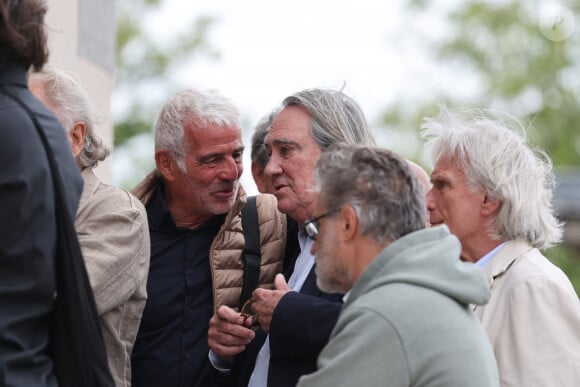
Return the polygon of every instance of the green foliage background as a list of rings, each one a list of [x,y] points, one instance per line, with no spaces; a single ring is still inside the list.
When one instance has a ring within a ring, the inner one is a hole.
[[[556,168],[575,167],[580,172],[580,121],[579,117],[580,97],[580,34],[577,25],[572,36],[560,41],[551,40],[542,34],[539,26],[541,1],[530,1],[505,0],[501,1],[463,1],[448,9],[445,22],[448,32],[443,38],[433,37],[412,23],[408,27],[409,41],[423,46],[428,50],[439,69],[457,72],[457,82],[461,82],[463,74],[477,80],[481,88],[468,97],[450,92],[457,89],[457,85],[439,89],[435,86],[429,89],[436,90],[421,103],[403,101],[387,107],[382,116],[383,123],[390,128],[395,128],[419,139],[419,129],[424,118],[436,115],[443,103],[450,108],[470,106],[508,112],[523,122],[528,129],[528,139],[535,147],[543,149],[551,156]],[[545,252],[550,259],[565,271],[580,295],[580,252],[569,246],[561,245]],[[436,11],[445,3],[436,1],[412,0],[406,4],[409,20],[417,19],[422,14]],[[580,2],[563,2],[579,21]],[[417,149],[416,159],[421,159],[423,149]],[[427,87],[431,81],[425,80]]]
[[[402,32],[407,45],[423,46],[437,70],[457,72],[456,84],[440,86],[436,72],[432,78],[422,80],[429,94],[419,99],[402,98],[385,108],[380,121],[387,129],[402,134],[418,147],[408,146],[404,155],[421,163],[424,158],[418,129],[424,118],[436,114],[441,103],[450,107],[469,106],[484,107],[509,112],[534,129],[529,138],[533,144],[546,150],[553,160],[556,167],[580,167],[580,135],[578,111],[580,104],[580,25],[569,38],[559,41],[549,40],[542,34],[538,25],[540,1],[499,0],[495,1],[457,1],[453,7],[444,1],[408,0],[403,17],[409,20]],[[170,76],[178,67],[197,58],[219,59],[219,55],[208,42],[208,35],[215,20],[205,17],[196,18],[174,37],[160,41],[148,31],[148,23],[161,6],[161,0],[127,0],[118,2],[117,67],[117,92],[127,104],[115,118],[115,146],[122,149],[138,136],[151,136],[154,115],[161,104],[180,85]],[[560,246],[545,253],[566,272],[580,295],[580,253],[569,246]],[[421,16],[429,13],[443,14],[446,33],[442,36],[423,29]],[[472,93],[454,93],[466,78],[475,79],[478,86]],[[143,174],[154,165],[151,157],[145,160],[133,160]],[[578,18],[580,3],[576,0],[563,3]],[[122,185],[131,187],[140,179],[136,178]],[[147,95],[153,84],[157,92],[155,96]]]

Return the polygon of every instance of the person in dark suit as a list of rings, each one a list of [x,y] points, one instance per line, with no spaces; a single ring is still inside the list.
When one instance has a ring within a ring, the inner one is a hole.
[[[36,120],[47,138],[51,150],[55,157],[63,184],[70,218],[74,217],[83,187],[83,181],[71,151],[64,129],[52,113],[33,96],[27,86],[27,71],[31,67],[38,71],[44,66],[48,57],[44,19],[47,9],[45,0],[26,0],[14,1],[0,0],[0,130],[2,137],[0,144],[0,371],[0,386],[59,386],[54,371],[54,364],[50,349],[50,324],[55,305],[56,283],[55,263],[57,244],[55,197],[51,169],[44,146],[27,109]]]
[[[316,371],[316,359],[327,341],[336,322],[342,306],[342,295],[322,293],[317,287],[314,266],[314,258],[310,252],[313,241],[301,227],[296,234],[295,251],[289,243],[285,260],[285,276],[278,274],[275,280],[275,290],[257,289],[253,293],[251,309],[260,325],[256,335],[250,328],[251,321],[230,308],[225,307],[219,308],[210,321],[208,337],[212,362],[216,368],[229,372],[234,386],[295,386],[300,376]],[[272,183],[280,211],[290,216],[300,226],[313,216],[316,208],[317,195],[313,173],[315,164],[320,155],[333,144],[342,143],[373,145],[374,141],[359,105],[351,98],[339,91],[319,89],[306,89],[286,98],[271,125],[264,142],[270,156],[264,172]]]

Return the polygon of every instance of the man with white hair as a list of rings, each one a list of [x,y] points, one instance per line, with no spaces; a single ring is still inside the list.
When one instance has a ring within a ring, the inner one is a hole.
[[[61,71],[47,69],[30,75],[29,84],[32,93],[52,111],[67,131],[73,154],[81,171],[84,182],[84,186],[75,220],[75,226],[96,304],[108,358],[109,366],[117,387],[131,387],[131,354],[147,297],[146,284],[149,265],[150,245],[146,211],[140,201],[127,191],[102,183],[92,169],[110,153],[96,133],[97,120],[88,96],[73,77]]]
[[[558,242],[561,237],[561,225],[555,217],[551,201],[554,182],[551,161],[544,153],[533,151],[520,136],[503,124],[490,119],[481,113],[467,119],[443,110],[438,117],[426,120],[423,130],[435,166],[431,175],[432,188],[426,196],[431,225],[446,224],[462,243],[461,260],[473,262],[483,270],[491,286],[491,300],[484,306],[475,306],[474,310],[490,339],[497,359],[502,386],[580,386],[580,302],[570,282],[564,273],[545,258],[540,251]]]
[[[151,387],[188,386],[210,387],[216,385],[216,376],[208,358],[208,330],[210,317],[219,306],[238,307],[246,277],[242,255],[245,245],[243,209],[248,200],[239,180],[243,170],[242,162],[243,146],[239,111],[232,102],[215,90],[183,90],[171,97],[163,106],[155,123],[155,153],[156,169],[133,191],[144,203],[148,214],[151,242],[151,263],[147,288],[148,298],[132,357],[133,385]],[[256,263],[255,272],[257,285],[261,287],[272,286],[275,273],[281,271],[286,239],[286,217],[277,210],[276,198],[268,194],[256,197],[254,226],[259,229],[259,244],[261,260]]]

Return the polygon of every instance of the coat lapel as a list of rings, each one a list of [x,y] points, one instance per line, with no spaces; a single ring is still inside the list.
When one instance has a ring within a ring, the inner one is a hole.
[[[533,248],[525,241],[521,239],[509,241],[506,244],[488,264],[483,270],[484,274],[488,281],[491,289],[493,288],[495,279],[505,273],[511,265],[515,262],[517,258],[525,254]],[[475,305],[473,311],[477,310],[480,305]]]

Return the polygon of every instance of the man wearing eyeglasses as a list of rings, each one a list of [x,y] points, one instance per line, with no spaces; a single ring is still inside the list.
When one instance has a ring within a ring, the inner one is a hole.
[[[354,145],[339,145],[324,153],[317,162],[315,173],[320,191],[315,216],[303,226],[314,241],[311,252],[316,255],[317,284],[323,292],[348,292],[347,300],[327,345],[320,354],[317,371],[300,379],[299,387],[372,386],[473,387],[499,387],[498,373],[493,352],[484,332],[470,308],[470,304],[482,304],[488,301],[490,294],[486,280],[478,268],[459,260],[461,245],[446,227],[426,228],[425,196],[419,182],[406,161],[388,150]]]
[[[236,357],[230,372],[236,386],[275,387],[295,386],[300,376],[316,371],[316,358],[326,343],[335,324],[342,305],[342,295],[322,293],[317,287],[313,256],[310,251],[313,240],[302,228],[297,236],[298,248],[292,259],[285,261],[285,277],[280,274],[276,277],[274,290],[258,289],[253,293],[251,309],[262,327],[255,333],[248,327],[252,320],[228,307],[221,307],[211,319],[208,338],[213,364],[227,368],[231,364],[220,364],[214,360],[231,360],[233,356],[243,352]],[[264,142],[270,154],[265,173],[272,183],[280,211],[288,215],[300,225],[314,216],[317,196],[313,175],[314,165],[322,153],[332,145],[338,143],[349,143],[374,144],[374,140],[368,128],[363,112],[355,101],[340,91],[316,89],[307,89],[290,96],[284,100],[280,111],[273,120]]]

